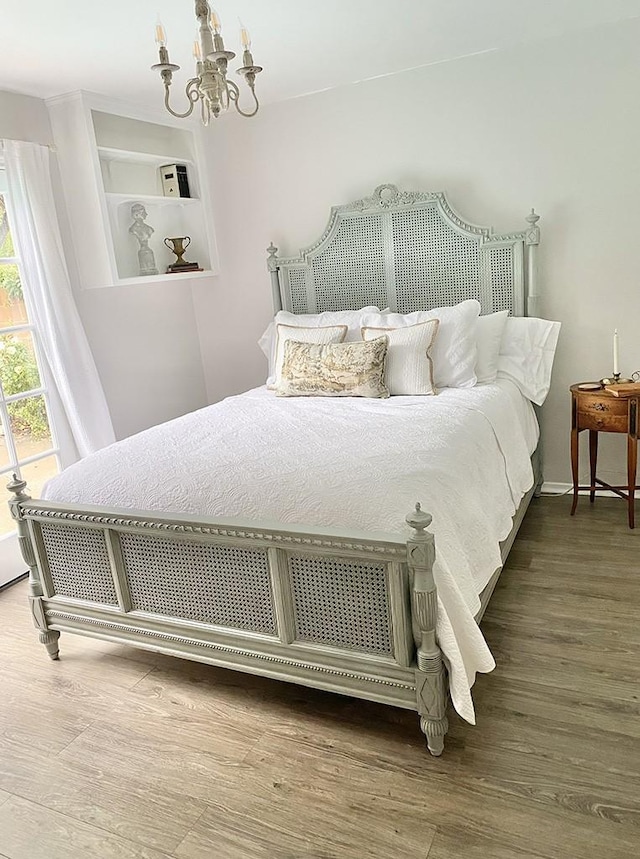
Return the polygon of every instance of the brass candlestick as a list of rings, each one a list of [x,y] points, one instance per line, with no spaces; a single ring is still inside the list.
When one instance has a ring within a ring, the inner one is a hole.
[[[611,377],[601,379],[600,382],[603,386],[607,386],[625,384],[630,384],[633,380],[629,378],[621,378],[621,374],[619,373],[613,373]]]

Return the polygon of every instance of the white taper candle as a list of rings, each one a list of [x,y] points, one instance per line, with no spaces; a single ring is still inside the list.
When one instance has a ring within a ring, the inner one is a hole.
[[[618,329],[614,329],[613,348],[613,370],[614,374],[619,374],[619,342]]]

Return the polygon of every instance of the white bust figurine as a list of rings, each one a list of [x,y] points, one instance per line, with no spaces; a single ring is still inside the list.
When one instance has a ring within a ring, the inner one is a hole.
[[[136,238],[139,244],[138,256],[140,276],[153,275],[158,274],[158,270],[156,266],[154,254],[148,243],[151,236],[154,232],[153,228],[144,222],[147,216],[146,208],[142,203],[138,202],[131,205],[131,214],[133,221],[129,228],[129,232]]]

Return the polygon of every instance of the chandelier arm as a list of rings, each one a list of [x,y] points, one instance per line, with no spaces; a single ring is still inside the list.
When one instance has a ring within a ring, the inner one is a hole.
[[[253,86],[249,87],[255,103],[254,109],[250,112],[246,112],[241,109],[239,105],[240,91],[237,85],[230,81],[229,86],[230,90],[229,93],[230,98],[234,103],[235,108],[238,113],[244,117],[250,118],[256,115],[259,109],[259,102]]]
[[[185,118],[191,115],[200,96],[198,90],[199,78],[197,77],[189,80],[186,85],[185,89],[185,93],[190,104],[189,109],[182,113],[174,111],[169,104],[170,96],[170,85],[165,83],[165,106],[169,113],[178,118]]]

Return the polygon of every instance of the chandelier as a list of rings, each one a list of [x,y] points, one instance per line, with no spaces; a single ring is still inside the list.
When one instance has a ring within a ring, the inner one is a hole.
[[[165,107],[174,117],[185,118],[191,115],[199,101],[203,125],[208,125],[212,117],[216,118],[233,104],[238,113],[246,117],[252,117],[258,112],[259,103],[255,93],[255,80],[262,67],[254,65],[249,34],[245,27],[241,25],[241,40],[243,51],[243,66],[236,71],[244,77],[254,101],[254,108],[246,113],[239,106],[240,90],[236,83],[227,79],[227,64],[237,55],[225,49],[219,17],[206,0],[195,0],[195,14],[199,27],[198,37],[193,46],[193,55],[196,62],[196,75],[187,82],[185,91],[189,107],[185,112],[176,112],[170,105],[170,89],[173,73],[181,67],[170,62],[164,27],[158,20],[156,27],[156,41],[159,51],[159,62],[150,68],[159,71],[165,90]]]

